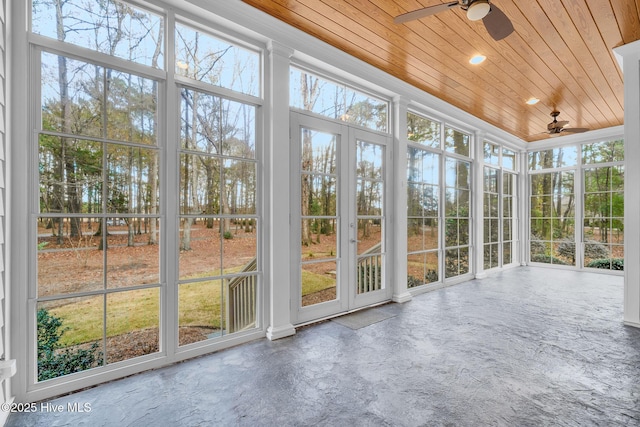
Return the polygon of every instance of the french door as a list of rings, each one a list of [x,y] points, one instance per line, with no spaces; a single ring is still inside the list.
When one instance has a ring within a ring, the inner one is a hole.
[[[293,184],[292,247],[292,318],[295,325],[335,315],[390,299],[392,290],[386,280],[386,246],[385,237],[388,233],[386,212],[387,198],[386,192],[390,166],[390,140],[388,136],[351,127],[346,125],[293,112],[291,116],[291,143]]]

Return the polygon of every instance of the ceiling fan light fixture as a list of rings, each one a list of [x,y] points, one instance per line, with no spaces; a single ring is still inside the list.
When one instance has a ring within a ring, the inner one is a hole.
[[[534,105],[538,103],[540,100],[537,98],[533,97],[526,101],[526,104],[530,105]]]
[[[485,61],[486,60],[486,56],[479,54],[475,55],[469,60],[470,65],[471,64],[476,65],[481,63]]]
[[[472,21],[480,20],[484,18],[490,11],[491,7],[488,0],[477,0],[468,7],[467,12],[467,18]]]

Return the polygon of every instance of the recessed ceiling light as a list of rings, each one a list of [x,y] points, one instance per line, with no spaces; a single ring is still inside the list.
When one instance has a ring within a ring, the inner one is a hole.
[[[535,98],[531,98],[525,102],[529,105],[533,105],[537,104],[540,100],[539,99],[534,97]]]
[[[478,54],[478,55],[473,56],[469,61],[469,63],[476,65],[482,63],[486,58],[486,56]]]

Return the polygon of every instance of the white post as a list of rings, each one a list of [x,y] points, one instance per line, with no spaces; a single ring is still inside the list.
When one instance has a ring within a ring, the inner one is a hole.
[[[624,241],[625,245],[624,264],[624,323],[631,326],[640,327],[640,188],[637,184],[640,180],[640,168],[635,165],[640,164],[640,41],[636,41],[614,49],[623,67],[624,81],[624,141],[625,170],[624,211]]]
[[[406,140],[408,101],[401,97],[396,97],[393,104],[394,110],[394,141],[393,164],[394,173],[393,188],[393,239],[393,253],[394,275],[392,301],[402,303],[412,300],[412,295],[408,292],[407,283],[407,174],[407,138]]]
[[[267,181],[265,185],[266,193],[263,198],[266,214],[265,223],[268,227],[263,234],[265,243],[264,264],[268,269],[265,273],[265,297],[268,302],[268,319],[267,338],[273,340],[296,334],[291,321],[290,303],[291,299],[290,266],[290,185],[289,89],[290,58],[294,51],[272,40],[268,47],[269,55],[266,62],[266,90],[265,97],[266,103],[264,164]]]
[[[473,226],[472,230],[473,234],[473,238],[471,242],[474,256],[472,266],[475,275],[474,277],[479,279],[487,277],[487,273],[484,270],[484,182],[484,144],[485,132],[475,132],[475,149],[473,161],[472,196],[472,211],[471,218]]]

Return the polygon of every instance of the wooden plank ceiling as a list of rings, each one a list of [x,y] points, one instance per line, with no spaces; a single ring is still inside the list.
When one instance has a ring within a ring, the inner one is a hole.
[[[542,140],[549,137],[545,131],[551,119],[550,112],[557,109],[561,113],[557,120],[569,121],[568,127],[599,129],[623,124],[623,78],[613,53],[612,48],[640,39],[640,0],[492,0],[512,21],[515,31],[503,40],[495,41],[489,36],[481,21],[469,21],[459,7],[403,24],[394,24],[393,17],[413,10],[445,2],[438,0],[242,0],[247,3],[370,64],[466,111],[526,141]],[[469,65],[470,57],[479,53],[488,58],[480,65]],[[524,102],[533,97],[540,99],[538,104],[531,106]]]

